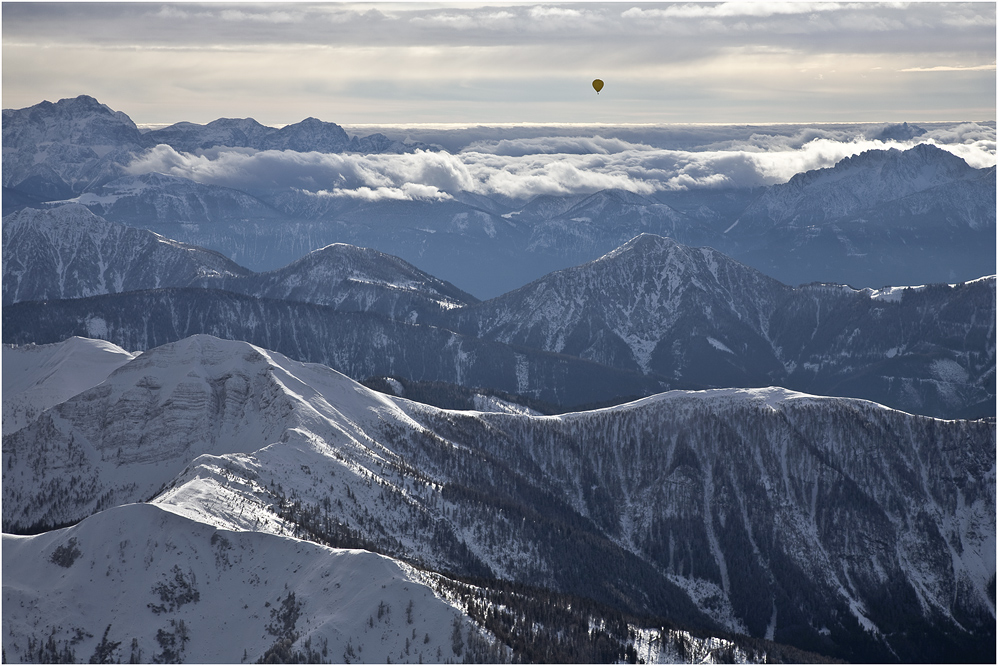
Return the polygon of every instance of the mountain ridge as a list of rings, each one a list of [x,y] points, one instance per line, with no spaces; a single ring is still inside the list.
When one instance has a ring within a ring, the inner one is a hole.
[[[575,355],[605,364],[704,387],[783,385],[808,392],[868,398],[910,411],[940,415],[943,402],[983,405],[994,397],[994,336],[986,318],[978,321],[974,312],[995,312],[994,279],[984,278],[955,286],[854,290],[844,285],[789,287],[710,248],[692,248],[646,233],[592,262],[551,274],[504,295],[445,314],[443,323],[452,329],[476,337]],[[978,398],[957,398],[969,385],[959,385],[973,375]],[[958,328],[970,337],[956,347],[948,332]],[[944,366],[956,374],[945,375]]]
[[[208,275],[244,275],[249,272],[219,253],[168,239],[149,231],[129,227],[106,221],[78,203],[47,210],[25,209],[3,219],[3,300],[5,305],[23,301],[69,298],[157,287],[161,284],[186,284]]]
[[[296,362],[247,344],[199,336],[142,354],[103,383],[50,410],[31,426],[5,438],[5,522],[12,507],[50,503],[60,496],[21,476],[31,470],[49,480],[87,473],[86,464],[65,468],[65,447],[83,448],[73,459],[100,459],[82,451],[97,441],[112,456],[100,464],[131,484],[141,479],[137,465],[153,470],[129,452],[146,446],[172,460],[170,469],[157,468],[167,484],[152,503],[221,529],[253,529],[316,539],[366,538],[378,551],[432,568],[505,577],[599,600],[630,612],[669,613],[681,621],[723,626],[848,659],[905,659],[978,655],[994,646],[993,613],[987,590],[994,568],[994,428],[985,422],[945,421],[905,414],[870,402],[811,396],[776,388],[675,391],[609,409],[551,417],[448,411],[373,393],[328,368]],[[183,433],[203,434],[191,414],[206,415],[220,432],[239,433],[239,453],[218,448],[177,457]],[[157,413],[163,427],[145,445],[127,432],[142,425],[142,413]],[[84,412],[95,408],[133,415],[95,428]],[[184,401],[170,393],[193,381],[224,395],[224,400],[186,390]],[[114,461],[116,437],[130,447],[120,466]],[[264,402],[268,419],[239,407],[258,401]],[[113,488],[100,481],[88,494],[104,496]],[[902,626],[918,627],[918,637],[899,638]],[[74,502],[87,513],[93,502],[81,496]],[[28,503],[13,496],[27,491],[38,497]],[[31,443],[40,436],[52,443],[46,450]],[[935,562],[941,556],[953,565],[942,570]],[[92,433],[70,437],[66,427]],[[119,489],[141,496],[143,488]]]
[[[291,201],[290,190],[250,192],[267,200],[268,211],[250,233],[236,214],[212,228],[201,223],[175,225],[166,208],[138,213],[122,209],[118,221],[151,228],[168,237],[215,249],[256,271],[279,268],[311,250],[337,241],[366,246],[398,256],[481,297],[493,297],[552,271],[595,259],[644,231],[669,236],[689,245],[709,245],[790,285],[816,281],[848,283],[859,287],[963,281],[994,272],[994,169],[973,169],[950,152],[924,141],[902,152],[896,149],[865,151],[828,168],[762,189],[661,191],[652,197],[608,191],[523,204],[498,195],[455,193],[464,210],[452,210],[456,201],[396,202],[413,225],[400,225],[389,210],[357,202]],[[71,108],[73,100],[5,112],[5,212],[81,195],[124,175],[121,170],[158,130],[135,137],[134,129],[90,97],[72,122],[85,124],[97,116],[122,136],[109,154],[99,126],[90,138],[51,125],[59,141],[46,143],[31,134],[28,115],[44,116],[49,107]],[[250,119],[220,119],[205,126],[179,125],[179,136],[189,131],[217,138],[218,144],[257,142]],[[319,149],[334,124],[311,122],[295,131],[302,139],[297,149]],[[402,151],[382,136],[350,139],[349,151]],[[914,141],[920,130],[899,125],[883,128],[899,132],[899,140]],[[778,219],[769,219],[768,206]],[[588,197],[592,205],[578,205]]]

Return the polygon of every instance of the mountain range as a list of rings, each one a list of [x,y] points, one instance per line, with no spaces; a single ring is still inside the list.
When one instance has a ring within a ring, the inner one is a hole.
[[[187,284],[211,275],[244,276],[250,272],[218,253],[168,239],[151,232],[108,222],[77,203],[50,210],[24,209],[5,218],[3,224],[3,301],[4,305],[25,301],[72,298],[158,287],[164,285]]]
[[[111,109],[90,96],[81,95],[53,103],[46,101],[25,109],[3,109],[3,186],[37,199],[67,198],[92,190],[121,175],[135,152],[158,145],[168,145],[182,151],[193,152],[217,146],[275,150],[335,152],[358,151],[370,153],[411,151],[426,146],[393,141],[380,134],[363,137],[349,137],[340,126],[313,118],[279,128],[263,126],[252,119],[220,119],[204,125],[184,122],[143,133],[126,114]]]
[[[270,174],[212,184],[135,168],[158,159],[209,162],[222,155],[355,163],[451,160],[436,146],[357,136],[314,118],[276,129],[242,118],[142,131],[125,115],[85,96],[3,113],[3,660],[14,662],[554,662],[558,663],[995,662],[995,176],[928,142],[903,150],[871,150],[775,185],[635,193],[613,189],[519,200],[487,191],[439,190],[427,199],[392,190],[392,198]],[[899,124],[879,139],[913,142],[924,130]]]
[[[791,288],[710,248],[689,248],[670,239],[644,233],[596,261],[550,274],[522,288],[483,302],[397,258],[371,250],[337,243],[315,251],[279,270],[255,274],[212,253],[102,220],[77,204],[41,211],[26,209],[4,219],[5,343],[53,343],[74,336],[100,337],[129,350],[144,350],[200,333],[251,342],[300,360],[328,364],[359,380],[379,376],[498,390],[570,408],[645,395],[672,388],[749,387],[777,385],[818,394],[858,397],[917,413],[954,419],[995,415],[994,277],[959,284],[873,290],[817,284]]]
[[[807,281],[811,275],[835,276],[822,279],[862,286],[880,286],[869,279],[880,270],[893,276],[894,284],[924,282],[925,266],[933,266],[934,281],[951,281],[969,266],[984,268],[994,261],[991,242],[994,237],[995,169],[972,169],[962,159],[931,144],[920,144],[908,150],[872,150],[843,160],[833,167],[798,174],[785,184],[773,186],[747,207],[724,233],[743,248],[733,253],[740,259],[787,282]]]
[[[323,366],[303,364],[242,342],[196,336],[143,353],[91,388],[45,411],[35,421],[4,438],[4,530],[20,531],[79,520],[103,509],[152,498],[152,505],[205,525],[230,542],[242,531],[293,536],[331,545],[358,544],[436,571],[512,581],[588,598],[634,616],[669,616],[678,622],[773,639],[849,660],[978,659],[994,647],[994,430],[986,422],[938,421],[843,398],[819,398],[775,388],[666,393],[616,408],[551,417],[445,411],[374,392]],[[102,579],[137,576],[131,562],[163,550],[161,570],[180,560],[151,590],[162,597],[160,625],[193,598],[195,581],[204,596],[222,575],[209,565],[225,553],[191,562],[206,546],[188,549],[173,541],[152,551],[144,543],[170,538],[171,531],[148,534],[119,531],[121,541]],[[46,535],[53,561],[90,550],[85,521],[64,536]],[[103,627],[75,614],[72,619],[95,637]],[[148,655],[156,648],[147,638],[138,646]],[[277,599],[302,587],[272,590]],[[249,557],[242,548],[225,552],[242,559]]]
[[[596,259],[643,232],[667,236],[687,245],[710,246],[791,286],[819,280],[875,289],[887,285],[960,282],[995,273],[995,168],[978,169],[930,142],[907,149],[870,150],[843,160],[833,167],[803,172],[786,183],[764,187],[662,191],[646,197],[619,189],[518,201],[499,194],[456,192],[439,199],[365,201],[305,187],[246,187],[246,191],[148,174],[126,174],[123,167],[155,145],[168,145],[179,151],[216,150],[222,145],[238,150],[392,152],[435,149],[421,144],[399,144],[380,136],[350,137],[337,125],[310,119],[281,128],[268,128],[250,119],[222,119],[203,125],[184,123],[143,133],[125,116],[86,96],[4,112],[4,216],[23,207],[74,199],[106,218],[214,250],[258,272],[280,268],[315,248],[339,242],[367,247],[399,257],[481,298],[495,297],[554,271]]]
[[[582,357],[617,368],[637,370],[682,385],[701,387],[779,385],[820,394],[862,397],[918,413],[972,416],[990,414],[994,400],[994,277],[962,284],[860,291],[841,285],[812,284],[793,289],[710,248],[689,248],[666,238],[644,234],[593,262],[554,273],[497,298],[446,313],[448,327],[468,335]],[[974,407],[965,412],[950,411],[946,404]],[[952,333],[959,328],[966,336],[959,344]],[[965,393],[968,381],[981,389]]]

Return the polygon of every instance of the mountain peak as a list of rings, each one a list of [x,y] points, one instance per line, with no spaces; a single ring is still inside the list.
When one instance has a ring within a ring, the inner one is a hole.
[[[960,157],[933,144],[922,143],[906,150],[894,148],[870,150],[842,159],[833,166],[796,174],[787,183],[774,186],[747,208],[731,230],[737,228],[737,233],[757,233],[777,225],[805,226],[817,224],[851,215],[937,187],[977,177],[982,172],[970,166]]]
[[[643,196],[627,190],[618,188],[610,188],[595,192],[580,203],[579,206],[590,206],[604,204],[612,202],[625,205],[642,206],[662,205]]]
[[[67,106],[71,106],[79,108],[90,108],[95,110],[99,109],[110,110],[107,106],[101,103],[95,98],[91,96],[83,94],[73,98],[65,98],[60,100],[57,104],[61,104]]]
[[[4,240],[8,239],[8,232],[18,227],[26,225],[38,228],[64,229],[71,232],[75,230],[77,234],[88,228],[104,228],[111,224],[103,218],[96,215],[85,206],[75,201],[63,203],[55,207],[42,209],[26,208],[11,214],[4,219]]]
[[[868,135],[868,139],[875,140],[888,141],[892,140],[897,141],[907,141],[926,134],[926,130],[916,125],[910,125],[906,122],[899,124],[889,124],[885,125],[875,132]]]
[[[671,238],[650,233],[641,233],[615,249],[596,260],[598,262],[614,259],[625,256],[637,256],[646,257],[661,254],[669,254],[677,251],[684,251],[693,249],[678,242]]]
[[[671,249],[681,245],[673,239],[650,233],[641,233],[617,249],[632,248],[644,251],[653,250],[658,250],[667,248]]]
[[[671,366],[662,350],[668,347],[673,354],[683,344],[692,350],[687,355],[702,362],[711,355],[726,363],[725,353],[742,364],[753,363],[762,346],[761,322],[784,292],[786,286],[707,247],[691,248],[666,237],[644,232],[596,261],[552,273],[521,288],[468,310],[479,314],[478,335],[512,344],[526,344],[559,353],[571,354],[603,364],[680,379],[685,369]],[[733,340],[745,341],[739,348]],[[708,334],[714,342],[705,343]]]
[[[477,302],[475,298],[450,284],[425,273],[398,257],[375,250],[343,243],[334,243],[313,251],[282,268],[226,284],[225,288],[243,293],[334,306],[340,309],[381,312],[380,308],[388,308],[388,312],[406,319],[428,307],[432,311],[440,307],[453,308]],[[403,317],[403,311],[410,313]]]

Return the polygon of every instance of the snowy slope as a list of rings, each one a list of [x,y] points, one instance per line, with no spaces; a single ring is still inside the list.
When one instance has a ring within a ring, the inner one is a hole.
[[[4,526],[51,525],[76,521],[102,508],[149,498],[183,469],[187,462],[204,453],[251,452],[291,435],[301,423],[312,419],[314,410],[300,395],[304,387],[317,382],[306,367],[279,356],[279,362],[246,343],[224,341],[206,336],[196,336],[146,352],[118,370],[107,381],[56,406],[20,431],[4,438],[5,479],[4,488]],[[281,368],[289,362],[308,378],[307,382]],[[352,383],[340,374],[322,368],[340,384]],[[340,431],[334,408],[332,432]],[[371,394],[370,400],[378,405],[380,394]]]
[[[181,517],[152,505],[136,504],[112,508],[70,528],[31,537],[3,535],[3,642],[6,659],[13,662],[47,661],[43,646],[51,639],[57,650],[71,649],[76,662],[86,662],[104,644],[105,661],[220,663],[256,662],[272,650],[287,657],[298,651],[310,662],[338,663],[435,662],[458,658],[452,647],[456,621],[466,645],[477,636],[494,641],[433,589],[433,578],[397,561],[365,551],[333,549],[295,539],[256,532],[219,530]]]
[[[105,341],[73,337],[62,342],[46,345],[3,346],[2,358],[3,434],[7,435],[23,427],[35,419],[41,412],[66,400],[79,393],[100,383],[115,370],[138,356]]]
[[[157,474],[169,476],[173,462],[191,457],[175,443],[193,430],[183,423],[207,404],[216,430],[234,432],[249,451],[258,442],[274,442],[250,454],[200,455],[153,505],[124,505],[94,514],[74,527],[31,537],[4,536],[4,605],[25,610],[4,616],[4,647],[8,660],[38,661],[72,655],[83,660],[103,647],[119,659],[235,662],[244,649],[254,661],[267,649],[304,652],[309,661],[443,661],[454,657],[454,607],[471,614],[467,586],[439,585],[441,578],[365,552],[333,550],[287,537],[306,532],[290,518],[281,489],[287,481],[303,489],[308,500],[320,478],[327,507],[351,502],[360,516],[391,498],[378,522],[395,517],[394,529],[411,558],[453,570],[468,537],[448,521],[424,535],[409,535],[413,510],[425,499],[426,480],[393,450],[369,436],[383,428],[427,433],[390,398],[367,390],[326,368],[297,363],[246,345],[200,337],[147,353],[118,371],[102,385],[46,413],[61,428],[81,423],[81,402],[100,403],[89,411],[107,415],[90,421],[97,430],[127,432],[143,417],[149,425],[122,439],[141,435],[160,465],[119,454],[96,483],[101,491],[116,478],[138,483]],[[43,477],[87,475],[87,461],[68,461],[51,428],[47,429],[45,450],[30,466]],[[466,658],[495,662],[507,653],[465,618],[459,621]],[[740,647],[666,632],[655,638],[666,656],[683,649],[702,654],[716,643],[745,656]],[[5,489],[21,483],[20,456],[9,445],[17,437],[4,439]],[[198,402],[190,388],[198,374],[220,391]],[[107,505],[128,501],[128,491],[141,496],[144,490],[128,484],[103,496]],[[4,507],[39,504],[14,491],[5,497]],[[138,404],[127,394],[113,399],[128,384],[148,394]],[[219,453],[234,447],[202,423]],[[45,482],[52,496],[79,502],[82,495],[67,495]],[[282,421],[287,427],[278,439],[266,428]],[[370,535],[352,532],[357,545],[368,545]],[[248,388],[239,383],[255,371],[258,381]],[[73,432],[80,440],[89,434],[84,426]],[[163,400],[149,400],[158,389]],[[312,540],[328,541],[313,531]]]
[[[550,613],[554,602],[564,614],[572,606],[561,599],[533,598],[527,589],[511,595],[458,582],[367,551],[330,548],[292,538],[251,531],[229,531],[192,521],[145,503],[112,508],[71,528],[31,537],[3,535],[3,602],[7,610],[2,631],[5,659],[12,662],[242,663],[262,661],[322,663],[507,663],[512,657],[525,658],[524,648],[550,653],[566,630],[583,630],[593,645],[619,659],[628,651],[647,663],[767,663],[768,655],[809,662],[817,657],[772,644],[739,645],[738,640],[692,636],[688,631],[627,625],[607,632],[607,616],[574,613],[575,627]],[[516,630],[518,655],[485,625]],[[578,638],[559,654],[591,654]],[[526,618],[521,611],[547,607],[547,617]]]
[[[912,658],[917,654],[981,655],[995,618],[987,591],[994,573],[994,430],[985,422],[936,421],[858,401],[810,396],[779,389],[676,391],[610,409],[551,417],[440,410],[367,390],[328,368],[295,362],[248,345],[198,336],[142,354],[99,386],[50,409],[31,425],[4,439],[4,519],[6,525],[76,520],[99,508],[156,495],[155,505],[226,530],[249,530],[301,537],[331,545],[368,548],[439,570],[515,580],[595,599],[633,613],[661,615],[702,626],[722,626],[852,659]],[[919,638],[897,639],[901,626],[918,627]]]
[[[906,591],[895,611],[937,641],[942,627],[971,629],[963,646],[974,645],[993,619],[986,591],[994,571],[993,429],[984,424],[934,422],[866,404],[769,389],[670,393],[624,407],[554,418],[444,412],[398,401],[428,432],[386,422],[375,439],[400,458],[379,451],[383,463],[373,468],[361,458],[346,470],[314,454],[323,449],[313,430],[293,440],[295,455],[271,446],[247,457],[200,458],[156,503],[229,528],[252,523],[261,529],[286,530],[289,524],[273,521],[274,511],[296,526],[295,533],[363,536],[398,556],[449,568],[456,566],[551,587],[598,595],[598,585],[588,587],[574,576],[602,577],[592,562],[611,557],[622,568],[614,585],[629,590],[632,577],[651,574],[640,564],[625,564],[632,553],[658,570],[665,580],[645,583],[645,594],[667,595],[672,616],[694,618],[666,583],[679,586],[702,612],[729,629],[792,642],[801,622],[814,626],[812,639],[853,658],[875,654],[880,640],[911,659],[913,644],[886,638],[896,631],[898,616],[883,608],[882,596],[893,589]],[[440,545],[452,532],[472,555],[441,561]],[[785,591],[802,587],[821,600],[823,611],[803,604]],[[581,542],[560,535],[566,522],[585,535]],[[955,495],[946,478],[968,479]],[[238,520],[222,507],[240,506]],[[947,468],[944,479],[932,472]]]
[[[262,298],[298,301],[333,306],[342,311],[375,312],[396,320],[415,322],[422,313],[432,313],[464,306],[478,300],[445,282],[423,272],[401,259],[369,249],[338,243],[314,251],[281,269],[239,278],[210,278],[202,281],[202,286],[223,289]]]

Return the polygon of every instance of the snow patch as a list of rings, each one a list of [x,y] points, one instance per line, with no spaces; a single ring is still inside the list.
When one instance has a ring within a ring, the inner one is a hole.
[[[488,396],[480,394],[476,394],[473,399],[474,401],[474,410],[482,412],[501,413],[527,415],[537,415],[539,412],[513,402],[507,401],[494,396]]]
[[[731,354],[735,353],[728,347],[718,340],[712,337],[708,336],[706,339],[713,347],[719,350]]]
[[[92,338],[106,338],[108,335],[108,326],[106,321],[100,317],[91,317],[86,320],[86,327],[88,336]]]
[[[956,362],[950,359],[936,359],[931,363],[930,368],[933,375],[938,379],[945,382],[962,384],[968,381],[969,375],[967,371]]]
[[[671,574],[667,576],[669,580],[684,590],[699,609],[717,622],[731,631],[748,635],[748,630],[746,626],[736,615],[727,594],[716,584],[710,581],[698,578],[688,578]]]

